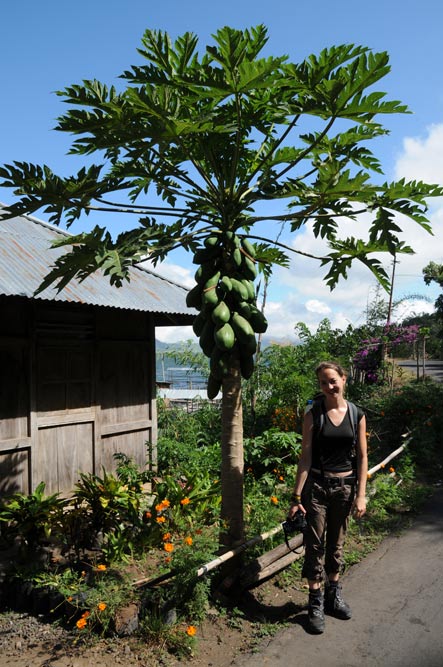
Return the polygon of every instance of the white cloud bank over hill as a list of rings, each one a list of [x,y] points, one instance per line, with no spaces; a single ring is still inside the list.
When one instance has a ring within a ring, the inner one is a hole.
[[[360,263],[356,263],[349,272],[347,281],[341,280],[336,288],[331,292],[323,280],[326,270],[320,267],[319,262],[296,254],[289,269],[276,268],[269,286],[265,311],[269,324],[267,335],[276,339],[296,340],[294,329],[298,322],[304,322],[313,332],[323,318],[328,318],[333,328],[345,329],[350,324],[357,326],[365,321],[365,312],[375,293],[377,283],[369,270]],[[400,238],[415,250],[415,255],[400,255],[396,268],[394,286],[394,301],[403,300],[394,313],[395,319],[400,320],[412,313],[432,312],[434,301],[439,293],[437,287],[425,286],[421,271],[430,260],[443,264],[443,201],[433,201],[429,213],[433,231],[432,236],[418,225],[402,217],[399,223],[403,231]],[[431,183],[443,183],[443,123],[430,126],[425,136],[404,139],[403,148],[396,161],[394,179],[421,180]],[[195,268],[189,259],[189,269],[166,262],[153,269],[158,273],[188,287],[192,287]],[[321,239],[315,239],[310,226],[306,226],[292,242],[294,248],[317,256],[326,251],[326,243]],[[181,328],[168,327],[156,330],[158,339],[168,343],[194,337],[191,327]],[[359,221],[344,221],[341,226],[343,236],[351,235],[364,238],[370,220],[366,218]],[[392,269],[391,257],[385,256],[385,268],[390,275]]]

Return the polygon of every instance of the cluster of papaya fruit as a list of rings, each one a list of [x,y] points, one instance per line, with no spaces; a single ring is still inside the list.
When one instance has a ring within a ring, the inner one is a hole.
[[[249,378],[252,374],[254,367],[254,356],[257,347],[256,333],[264,333],[267,328],[266,318],[256,306],[254,283],[257,273],[254,246],[245,238],[241,238],[232,231],[214,231],[204,242],[204,247],[197,249],[194,255],[193,262],[199,266],[195,274],[196,285],[187,295],[186,304],[200,311],[193,323],[194,333],[198,336],[201,349],[210,360],[210,374],[208,382],[208,398],[214,398],[220,389],[223,379],[229,371],[231,354],[238,347],[242,377]]]

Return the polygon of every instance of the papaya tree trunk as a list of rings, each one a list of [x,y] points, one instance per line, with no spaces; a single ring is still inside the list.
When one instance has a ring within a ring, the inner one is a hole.
[[[221,446],[222,452],[221,475],[221,489],[222,495],[221,514],[222,526],[220,538],[220,547],[230,547],[241,544],[244,540],[243,499],[244,471],[243,438],[243,420],[240,365],[239,360],[234,360],[230,373],[223,381],[222,416],[222,431]]]

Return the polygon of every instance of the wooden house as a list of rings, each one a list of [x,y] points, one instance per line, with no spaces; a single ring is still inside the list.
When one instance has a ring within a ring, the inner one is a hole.
[[[131,280],[120,288],[111,286],[108,278],[97,272],[82,282],[73,281],[59,293],[50,287],[36,297],[34,293],[57,256],[67,249],[50,249],[51,243],[67,233],[27,215],[7,220],[0,220],[0,497],[18,491],[28,493],[44,480],[47,493],[70,493],[82,471],[100,473],[115,468],[114,452],[123,452],[141,465],[155,466],[156,452],[155,326],[190,325],[196,313],[185,306],[186,289],[140,266],[131,268]]]

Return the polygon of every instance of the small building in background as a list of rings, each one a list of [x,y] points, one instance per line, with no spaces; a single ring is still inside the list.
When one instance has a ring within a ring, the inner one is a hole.
[[[82,282],[72,281],[59,292],[54,288],[48,288],[37,296],[33,295],[56,258],[67,251],[67,247],[50,249],[53,242],[70,234],[30,216],[22,216],[10,219],[0,219],[0,497],[18,491],[29,494],[43,480],[46,485],[45,493],[70,493],[82,472],[101,474],[103,468],[109,471],[115,468],[114,453],[123,452],[141,466],[155,467],[157,431],[156,404],[155,327],[190,325],[197,313],[185,305],[186,289],[140,266],[130,268],[130,281],[119,288],[111,286],[107,277],[97,271]]]

